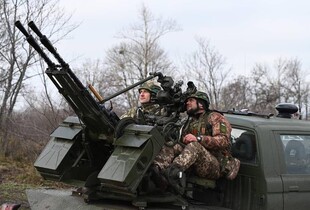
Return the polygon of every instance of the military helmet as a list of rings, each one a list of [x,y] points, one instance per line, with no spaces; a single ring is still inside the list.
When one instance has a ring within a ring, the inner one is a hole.
[[[147,83],[143,83],[139,88],[138,91],[140,92],[141,89],[145,89],[149,91],[149,92],[154,94],[156,95],[159,90],[160,92],[161,88],[158,84],[157,86],[154,82],[145,82]]]
[[[206,108],[208,108],[210,104],[210,101],[208,95],[204,92],[200,91],[196,91],[196,92],[188,96],[185,101],[186,101],[190,98],[194,98],[198,100],[201,100],[205,102]]]

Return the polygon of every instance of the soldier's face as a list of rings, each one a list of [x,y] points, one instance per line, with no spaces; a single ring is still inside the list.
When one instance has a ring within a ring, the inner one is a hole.
[[[186,105],[187,112],[196,111],[198,109],[197,104],[197,100],[194,98],[189,98],[188,100],[187,98]]]
[[[147,103],[151,101],[150,100],[151,95],[149,91],[145,89],[141,89],[139,93],[139,100],[141,104]]]
[[[198,101],[194,98],[189,98],[188,100],[187,98],[186,104],[187,114],[191,115],[195,114],[200,113],[203,111],[204,111],[203,106],[199,103],[196,102]]]

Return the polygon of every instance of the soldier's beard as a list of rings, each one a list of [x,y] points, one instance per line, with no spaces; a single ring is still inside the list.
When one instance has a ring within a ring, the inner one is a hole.
[[[195,116],[196,114],[199,110],[199,109],[197,106],[196,108],[187,110],[187,114],[190,116]]]

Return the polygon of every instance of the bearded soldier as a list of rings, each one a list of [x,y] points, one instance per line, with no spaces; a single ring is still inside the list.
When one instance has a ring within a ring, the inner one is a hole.
[[[228,179],[232,179],[235,177],[241,163],[230,155],[230,137],[232,128],[230,124],[222,114],[216,111],[211,111],[209,108],[210,103],[207,94],[198,90],[196,93],[189,96],[185,102],[188,118],[182,130],[181,143],[177,144],[172,147],[164,146],[159,154],[154,160],[153,171],[153,178],[156,185],[161,185],[165,184],[165,180],[162,174],[165,170],[166,177],[176,177],[179,173],[191,168],[193,173],[198,176],[210,179],[217,179],[225,175]],[[235,170],[229,170],[233,168]]]

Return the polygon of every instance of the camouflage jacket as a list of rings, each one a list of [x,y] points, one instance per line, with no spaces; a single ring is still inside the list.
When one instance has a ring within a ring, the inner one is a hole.
[[[230,139],[231,131],[232,129],[230,124],[226,118],[221,114],[215,111],[210,111],[204,113],[197,119],[190,117],[186,123],[182,132],[182,137],[189,133],[190,133],[196,136],[201,136],[202,138],[201,144],[212,154],[219,160],[224,156],[230,156],[230,148],[231,144]]]
[[[146,118],[148,115],[152,115],[159,116],[163,115],[163,110],[161,106],[157,104],[146,104],[148,105],[144,105],[137,107],[135,107],[131,109],[120,117],[121,119],[127,117],[131,117],[135,119],[135,120],[139,120],[141,118],[139,117],[144,117],[139,115],[143,114]]]

